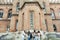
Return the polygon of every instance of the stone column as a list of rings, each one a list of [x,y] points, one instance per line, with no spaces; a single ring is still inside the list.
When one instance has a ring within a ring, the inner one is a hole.
[[[8,17],[8,8],[6,8],[2,11],[4,11],[3,18],[3,19],[7,19]]]
[[[53,32],[54,31],[53,28],[52,20],[51,16],[47,15],[46,14],[46,19],[48,30],[49,32]]]
[[[46,26],[45,21],[44,14],[42,10],[40,10],[40,16],[41,22],[40,20],[41,24],[41,30],[46,31]]]
[[[22,25],[22,11],[20,10],[18,18],[18,31],[19,31],[23,30]]]
[[[15,32],[16,30],[16,26],[15,28],[16,24],[16,20],[15,16],[12,16],[10,24],[10,32]]]
[[[30,25],[29,16],[29,9],[28,11],[26,10],[24,14],[24,30],[29,30]]]
[[[34,29],[36,30],[40,30],[40,23],[39,14],[40,13],[36,12],[34,14]]]
[[[16,19],[15,16],[12,16],[11,18],[10,29],[11,32],[15,32],[16,30],[16,26],[15,28],[16,23]],[[19,0],[15,0],[13,3],[12,12],[12,14],[17,14],[16,9],[16,5],[18,1]]]

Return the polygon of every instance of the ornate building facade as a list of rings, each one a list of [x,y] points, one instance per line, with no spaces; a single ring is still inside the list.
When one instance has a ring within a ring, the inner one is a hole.
[[[60,32],[60,1],[56,1],[52,0],[54,1],[50,0],[0,0],[0,32],[4,32],[8,31],[13,32],[25,30],[32,30],[30,29],[35,30],[41,30],[51,32],[55,32],[53,31],[58,32]]]

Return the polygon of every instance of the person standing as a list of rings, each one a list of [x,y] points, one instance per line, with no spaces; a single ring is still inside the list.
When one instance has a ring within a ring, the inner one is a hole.
[[[36,38],[36,31],[34,30],[33,34],[32,32],[33,40],[37,39]]]
[[[38,40],[40,40],[40,31],[38,31]]]
[[[34,40],[38,40],[38,35],[36,31]]]
[[[20,35],[21,36],[21,40],[22,40],[26,39],[24,37],[25,34],[23,30]]]
[[[28,31],[28,40],[30,40],[30,31]]]

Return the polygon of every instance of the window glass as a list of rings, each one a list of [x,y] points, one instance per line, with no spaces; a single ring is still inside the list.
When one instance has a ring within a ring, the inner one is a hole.
[[[9,24],[7,27],[7,30],[5,31],[9,32],[10,28]]]
[[[54,31],[57,31],[56,25],[54,23],[53,25]]]
[[[8,12],[8,18],[11,18],[12,14],[12,10],[11,8]]]
[[[31,11],[30,14],[30,26],[33,27],[33,11]]]
[[[0,18],[4,17],[3,16],[3,10],[0,10]]]
[[[18,20],[16,20],[16,32],[18,28]]]

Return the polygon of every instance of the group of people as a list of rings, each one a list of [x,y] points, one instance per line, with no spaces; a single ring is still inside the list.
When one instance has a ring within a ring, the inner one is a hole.
[[[40,40],[40,32],[38,30],[37,33],[34,29],[34,32],[30,33],[32,32],[28,32],[28,40]]]
[[[20,37],[21,35],[21,40],[41,40],[41,37],[45,36],[44,35],[44,33],[39,31],[36,32],[34,29],[34,32],[29,32],[31,31],[25,32],[25,31],[21,33],[21,34]]]

